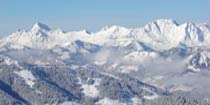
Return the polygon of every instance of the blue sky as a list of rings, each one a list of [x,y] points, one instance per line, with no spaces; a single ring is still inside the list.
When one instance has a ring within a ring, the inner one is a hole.
[[[4,36],[9,34],[19,29],[30,29],[34,23],[38,21],[44,23],[48,25],[52,28],[60,28],[66,31],[88,29],[86,30],[94,31],[98,30],[103,27],[113,25],[113,24],[120,25],[127,27],[140,27],[149,22],[150,21],[161,18],[170,18],[175,19],[178,23],[189,22],[199,22],[206,23],[210,24],[210,0],[0,0],[0,36]]]

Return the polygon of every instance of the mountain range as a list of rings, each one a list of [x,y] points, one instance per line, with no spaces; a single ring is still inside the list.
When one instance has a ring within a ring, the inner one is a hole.
[[[158,19],[147,24],[143,27],[139,28],[128,28],[115,25],[103,28],[97,32],[90,32],[86,30],[69,32],[58,29],[53,30],[45,24],[38,22],[29,30],[19,30],[1,39],[0,40],[0,103],[12,105],[46,105],[50,104],[61,105],[139,105],[166,105],[170,104],[179,105],[185,105],[210,104],[210,80],[210,28],[207,24],[186,22],[182,25],[171,19]]]
[[[154,21],[147,24],[142,28],[138,28],[132,29],[114,25],[110,27],[106,27],[97,32],[94,33],[84,30],[76,32],[65,32],[60,29],[52,30],[46,25],[38,22],[33,26],[31,30],[27,31],[23,31],[19,30],[16,32],[1,40],[1,46],[2,46],[8,43],[16,44],[32,48],[45,49],[49,49],[54,47],[58,45],[60,46],[64,46],[76,40],[79,40],[99,45],[109,45],[129,42],[130,41],[138,41],[143,43],[156,50],[166,50],[182,46],[192,47],[201,46],[209,46],[209,40],[210,40],[209,36],[210,30],[209,26],[205,24],[189,23],[179,24],[173,20],[160,19]]]

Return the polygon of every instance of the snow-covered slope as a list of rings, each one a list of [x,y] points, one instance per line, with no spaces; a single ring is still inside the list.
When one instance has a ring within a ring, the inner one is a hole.
[[[60,66],[56,65],[48,67],[47,66],[43,67],[36,65],[20,64],[16,61],[10,58],[3,55],[0,55],[0,88],[0,97],[1,103],[8,102],[15,102],[9,98],[3,98],[9,95],[9,96],[17,100],[16,102],[24,103],[31,103],[26,105],[37,104],[41,105],[48,104],[59,105],[59,103],[63,103],[68,101],[71,102],[75,102],[81,105],[93,105],[97,104],[102,105],[100,104],[107,105],[107,101],[112,101],[118,103],[125,103],[125,105],[129,103],[134,103],[138,100],[140,101],[149,97],[157,98],[163,96],[168,96],[167,92],[148,84],[142,82],[136,79],[131,77],[118,74],[118,79],[108,75],[103,74],[99,71],[93,71],[87,68],[80,67],[82,68],[69,69],[69,66]],[[20,105],[24,105],[26,104],[22,104]]]

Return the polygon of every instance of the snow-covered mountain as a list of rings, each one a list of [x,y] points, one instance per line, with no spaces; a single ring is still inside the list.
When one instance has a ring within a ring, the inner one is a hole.
[[[193,72],[199,72],[201,70],[210,70],[210,54],[209,56],[210,53],[207,51],[201,51],[203,52],[199,52],[191,56],[190,57],[190,61],[188,65],[187,64],[188,69],[192,71]]]
[[[138,41],[147,45],[151,48],[157,50],[167,50],[175,47],[184,46],[192,47],[199,46],[209,46],[210,44],[209,39],[210,41],[210,28],[205,24],[189,23],[179,24],[173,20],[161,19],[148,23],[144,27],[140,28],[131,29],[115,25],[110,27],[106,27],[97,32],[93,33],[88,32],[84,30],[85,31],[71,32],[65,32],[60,29],[55,30],[51,30],[48,26],[41,23],[37,23],[33,26],[31,30],[25,31],[18,31],[1,40],[0,43],[1,47],[7,43],[13,43],[33,48],[44,49],[49,49],[54,47],[58,45],[63,46],[71,42],[76,40],[80,40],[91,43],[99,45],[108,45],[117,44],[125,42],[130,42],[131,40]]]
[[[110,27],[105,27],[97,32],[89,32],[85,30],[80,31],[66,32],[60,29],[53,30],[46,25],[38,22],[29,30],[20,30],[0,40],[0,100],[6,104],[10,103],[35,104],[80,104],[95,105],[120,104],[125,105],[154,104],[188,104],[192,105],[200,103],[204,101],[208,103],[210,99],[209,89],[210,85],[210,29],[208,25],[199,23],[189,23],[179,24],[175,21],[171,19],[160,19],[151,22],[140,28],[127,28],[120,26],[114,25]],[[5,87],[9,88],[8,91]]]

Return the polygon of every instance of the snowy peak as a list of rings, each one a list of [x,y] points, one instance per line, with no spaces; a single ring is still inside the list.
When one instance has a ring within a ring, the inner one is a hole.
[[[126,28],[121,26],[113,25],[113,26],[101,28],[103,29],[96,34],[99,35],[97,34],[101,35],[105,35],[107,37],[113,38],[117,38],[128,35],[129,33],[130,35],[131,29]]]
[[[147,24],[147,26],[146,24],[144,28],[146,32],[152,31],[153,33],[157,34],[161,34],[165,31],[168,31],[177,27],[178,26],[177,22],[171,19],[159,19],[154,21],[153,21]]]
[[[202,70],[209,70],[210,66],[209,52],[205,51],[201,52],[195,54],[189,57],[191,57],[191,58],[188,65],[187,66],[188,70],[192,71],[193,72],[198,72]]]
[[[46,31],[50,31],[51,29],[46,25],[42,23],[38,22],[37,21],[31,30],[31,31],[35,32],[40,31],[44,31],[42,30]]]
[[[121,30],[122,28],[122,30],[127,28],[121,26],[115,25],[111,25],[113,26],[103,28],[102,30],[106,31],[110,30],[114,31],[115,30]]]
[[[178,24],[175,20],[171,19],[158,19],[154,21],[153,20],[153,24],[155,22],[160,25],[166,24],[170,25],[174,25],[178,26]]]

